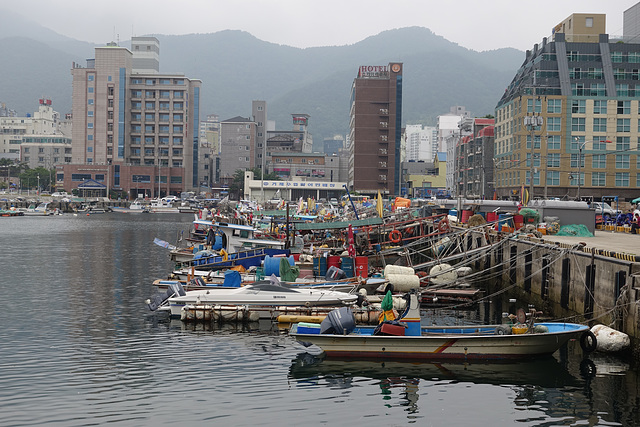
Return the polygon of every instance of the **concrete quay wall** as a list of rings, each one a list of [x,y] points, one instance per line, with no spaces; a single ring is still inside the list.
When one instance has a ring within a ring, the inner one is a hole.
[[[640,338],[640,315],[637,302],[640,298],[640,262],[636,262],[636,256],[618,253],[586,247],[580,244],[564,244],[533,238],[516,238],[510,237],[497,246],[484,261],[484,268],[488,269],[502,278],[504,286],[515,285],[531,296],[532,300],[554,305],[569,312],[577,313],[581,318],[567,321],[576,321],[585,320],[591,324],[603,323],[636,338]]]

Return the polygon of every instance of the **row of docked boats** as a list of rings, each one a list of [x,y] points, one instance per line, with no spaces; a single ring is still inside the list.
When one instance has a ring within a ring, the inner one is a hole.
[[[164,311],[183,320],[250,321],[265,319],[292,322],[289,334],[310,353],[321,353],[328,358],[418,360],[495,360],[537,357],[553,353],[570,339],[579,340],[585,352],[595,350],[597,342],[589,327],[581,324],[536,321],[534,313],[519,313],[500,325],[422,326],[420,303],[426,301],[422,295],[453,290],[429,288],[430,284],[438,284],[437,275],[447,275],[453,268],[440,268],[421,276],[408,266],[385,265],[384,254],[417,245],[427,248],[435,261],[442,260],[442,255],[450,255],[446,239],[453,240],[455,232],[446,215],[384,219],[362,223],[361,219],[329,222],[305,221],[305,227],[284,226],[286,238],[282,238],[282,229],[274,231],[275,220],[270,217],[271,227],[259,231],[255,222],[247,223],[197,214],[185,247],[164,244],[170,251],[176,266],[167,279],[158,279],[153,283],[161,292],[148,301],[149,309]],[[381,303],[382,295],[391,296],[392,289],[402,296],[394,297],[394,309],[403,314],[388,321]],[[341,258],[343,267],[353,261],[349,277],[329,259]],[[354,268],[358,255],[367,259],[368,264],[362,272]],[[262,214],[258,221],[265,222]],[[382,255],[382,269],[379,264]]]

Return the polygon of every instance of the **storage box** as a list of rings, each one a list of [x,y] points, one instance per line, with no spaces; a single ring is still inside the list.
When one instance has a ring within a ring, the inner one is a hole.
[[[297,332],[301,334],[319,334],[320,332],[320,324],[301,322],[299,322],[297,328]]]
[[[380,334],[381,335],[385,335],[404,336],[405,334],[405,327],[400,325],[396,325],[385,323],[381,325]]]

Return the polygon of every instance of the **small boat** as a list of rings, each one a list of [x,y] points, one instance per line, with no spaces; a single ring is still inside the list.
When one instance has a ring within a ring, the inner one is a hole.
[[[41,203],[37,205],[33,205],[33,204],[26,208],[18,208],[17,210],[21,212],[26,216],[47,216],[52,215],[55,213],[48,209],[48,203]]]
[[[148,206],[149,211],[152,213],[180,213],[179,209],[173,205],[172,199],[161,198],[163,199],[153,199]]]
[[[150,211],[148,205],[144,204],[142,199],[136,199],[127,207],[112,207],[113,212],[124,213],[149,213]]]
[[[347,306],[329,314],[322,324],[317,327],[311,324],[293,324],[289,334],[306,347],[317,346],[329,357],[356,359],[380,358],[398,360],[497,360],[522,359],[550,355],[571,339],[580,339],[580,343],[585,351],[592,351],[595,347],[596,339],[587,326],[582,324],[549,322],[533,323],[533,317],[529,323],[520,323],[512,326],[500,325],[436,326],[423,327],[420,324],[420,316],[417,292],[407,294],[409,301],[406,312],[400,317],[400,321],[384,322],[378,327],[362,326],[355,326],[355,321]]]
[[[269,281],[261,281],[249,285],[228,289],[213,289],[190,291],[186,292],[182,290],[178,295],[171,296],[160,308],[169,309],[172,317],[180,317],[183,309],[186,305],[209,304],[213,305],[282,306],[301,306],[305,307],[320,306],[340,306],[357,302],[358,295],[330,290],[294,287],[283,284],[275,284]],[[176,288],[170,288],[169,292]]]

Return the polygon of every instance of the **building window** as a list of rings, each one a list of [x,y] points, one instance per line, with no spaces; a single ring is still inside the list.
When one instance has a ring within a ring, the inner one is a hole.
[[[151,122],[155,121],[155,113],[145,113],[145,121],[149,121]]]
[[[183,126],[181,125],[174,125],[173,128],[173,132],[176,133],[183,133]]]
[[[549,153],[547,156],[547,167],[555,168],[559,168],[560,166],[560,160],[561,156],[560,153]]]
[[[616,150],[619,151],[626,151],[630,150],[630,137],[617,137],[616,140]]]
[[[540,113],[542,108],[542,103],[541,99],[528,99],[527,102],[527,112],[530,113]]]
[[[159,133],[169,133],[170,126],[168,125],[160,125],[159,128]]]
[[[623,132],[627,133],[630,132],[630,119],[617,119],[617,123],[616,130],[618,132]]]
[[[93,141],[93,135],[88,135],[87,138],[88,141]]]
[[[627,154],[617,154],[615,157],[615,168],[618,169],[629,169],[630,165],[630,156]]]
[[[174,102],[173,105],[173,109],[176,110],[180,111],[183,110],[183,103],[181,102]]]
[[[183,114],[174,113],[173,117],[173,121],[176,122],[182,122],[183,120]]]
[[[618,187],[627,187],[629,186],[630,178],[630,174],[627,172],[616,172],[615,177],[615,186]]]
[[[87,123],[88,130],[89,129],[93,129],[94,125],[92,122],[91,122]]]
[[[551,132],[560,132],[561,130],[561,121],[562,121],[561,117],[550,117],[548,118],[547,119],[547,130]]]
[[[148,110],[155,110],[155,102],[145,102],[145,109]]]
[[[619,63],[623,62],[623,53],[621,52],[611,52],[611,59],[613,63]]]
[[[582,155],[576,154],[571,154],[570,167],[573,168],[579,168],[577,167],[584,168],[585,166],[585,161],[584,163],[585,156],[583,153]],[[578,166],[578,161],[579,155],[581,159],[580,166]]]
[[[548,149],[551,150],[559,150],[561,146],[561,139],[560,135],[549,135],[547,139]]]
[[[146,79],[145,81],[145,85],[149,86],[154,85],[155,85],[155,79]]]
[[[94,117],[94,111],[90,110],[88,112],[88,117]]]
[[[593,132],[606,132],[607,128],[606,123],[606,118],[594,118],[593,121]]]
[[[94,93],[94,88],[92,87],[88,87],[88,93]]]
[[[592,172],[591,177],[591,185],[594,186],[600,186],[602,187],[606,186],[606,173],[604,172]]]
[[[584,132],[585,130],[585,123],[586,119],[584,118],[575,117],[573,118],[572,119],[572,131],[575,132]]]
[[[94,105],[94,99],[88,99],[88,105]]]
[[[597,169],[605,169],[606,167],[606,154],[594,154],[592,157],[592,168]]]
[[[177,90],[173,92],[173,98],[183,98],[184,92],[185,91],[177,91]]]
[[[586,101],[584,100],[573,100],[572,103],[572,114],[585,114],[586,112]]]
[[[630,114],[631,109],[630,106],[630,101],[617,101],[617,114]]]
[[[547,103],[547,113],[556,114],[560,114],[562,111],[562,100],[560,99],[549,99]]]
[[[88,81],[94,81],[95,79],[95,75],[93,74],[88,74]]]

